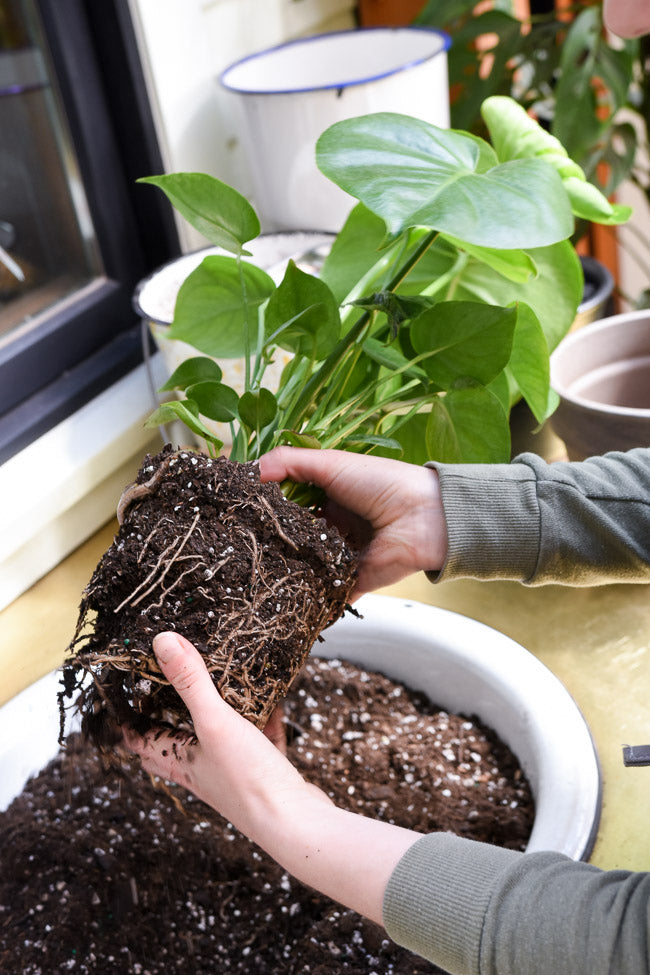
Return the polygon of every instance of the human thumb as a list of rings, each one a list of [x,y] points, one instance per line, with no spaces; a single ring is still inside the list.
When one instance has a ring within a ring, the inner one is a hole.
[[[202,716],[217,707],[220,698],[199,652],[188,640],[174,632],[165,632],[155,636],[153,642],[153,650],[164,675],[186,704],[192,716],[195,725],[201,720]]]

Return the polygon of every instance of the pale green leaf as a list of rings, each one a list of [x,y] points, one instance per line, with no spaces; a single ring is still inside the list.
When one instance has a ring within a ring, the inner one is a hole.
[[[260,231],[259,219],[250,203],[234,188],[209,175],[201,173],[177,173],[140,178],[138,182],[151,184],[160,188],[183,217],[211,243],[239,255],[244,253],[243,244],[259,235]]]
[[[573,229],[573,220],[561,180],[552,167],[535,159],[517,159],[500,165],[488,145],[465,133],[438,128],[418,119],[391,113],[380,113],[341,121],[326,130],[317,142],[317,164],[327,176],[384,220],[390,234],[397,234],[409,227],[424,226],[454,235],[457,239],[482,246],[506,249],[543,246],[569,237]],[[492,153],[494,166],[484,170],[488,153]]]

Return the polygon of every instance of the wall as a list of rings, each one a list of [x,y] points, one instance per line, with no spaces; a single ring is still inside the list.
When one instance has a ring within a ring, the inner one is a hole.
[[[130,0],[130,7],[138,35],[166,171],[197,171],[209,173],[233,185],[247,196],[252,194],[247,162],[238,140],[232,96],[219,87],[218,77],[227,66],[246,55],[295,37],[354,26],[355,3],[351,0]],[[184,223],[179,223],[179,231],[184,250],[195,249],[206,242]]]

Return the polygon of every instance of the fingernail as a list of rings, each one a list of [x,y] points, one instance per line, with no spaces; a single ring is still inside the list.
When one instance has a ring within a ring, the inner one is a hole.
[[[178,635],[172,632],[165,632],[156,635],[153,640],[153,650],[159,662],[163,664],[167,663],[173,656],[181,651],[182,647]]]

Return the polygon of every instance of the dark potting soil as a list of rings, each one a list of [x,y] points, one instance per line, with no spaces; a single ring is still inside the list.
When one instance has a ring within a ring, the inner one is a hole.
[[[75,734],[65,749],[0,816],[0,972],[4,975],[90,975],[148,975],[238,973],[249,975],[429,975],[439,969],[389,941],[382,929],[297,882],[207,806],[174,786],[162,792],[142,773],[106,772],[96,750]],[[380,675],[364,672],[345,662],[310,658],[285,703],[290,758],[309,780],[321,786],[340,806],[424,832],[442,830],[522,850],[530,834],[534,812],[529,786],[511,752],[476,720],[445,713],[414,693]]]

